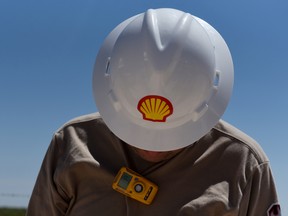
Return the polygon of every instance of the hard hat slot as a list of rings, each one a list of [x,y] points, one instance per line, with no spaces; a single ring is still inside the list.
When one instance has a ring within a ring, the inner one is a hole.
[[[208,105],[206,101],[200,105],[195,111],[195,112],[192,113],[192,120],[195,122],[200,118],[202,117],[204,113],[208,110]]]
[[[110,76],[110,63],[111,57],[108,57],[106,64],[105,74],[106,78],[108,76]]]
[[[114,107],[114,108],[117,112],[121,109],[121,105],[118,101],[116,97],[116,96],[112,90],[110,90],[108,94],[108,96],[111,102]]]
[[[220,78],[220,71],[217,70],[214,78],[213,83],[214,87],[218,87],[219,86]]]

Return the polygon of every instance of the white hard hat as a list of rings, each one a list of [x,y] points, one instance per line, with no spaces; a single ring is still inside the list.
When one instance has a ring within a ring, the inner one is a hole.
[[[212,129],[222,116],[227,105],[232,91],[233,83],[233,63],[228,47],[219,33],[211,26],[204,21],[188,13],[173,9],[163,8],[148,11],[130,18],[118,25],[106,38],[97,56],[93,76],[93,91],[97,107],[104,121],[113,133],[125,142],[138,148],[153,151],[168,151],[183,148],[195,142]]]

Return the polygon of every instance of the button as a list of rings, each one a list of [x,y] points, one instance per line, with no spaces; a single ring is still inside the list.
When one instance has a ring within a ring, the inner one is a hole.
[[[134,186],[135,191],[138,193],[142,192],[143,190],[143,185],[142,185],[138,183]]]

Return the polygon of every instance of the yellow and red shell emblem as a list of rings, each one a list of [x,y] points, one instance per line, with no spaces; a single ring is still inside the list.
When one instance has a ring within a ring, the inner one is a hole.
[[[157,122],[165,122],[167,117],[171,115],[173,112],[173,108],[172,104],[169,100],[164,97],[156,95],[150,95],[143,97],[138,103],[138,107],[139,112],[143,115],[143,119],[150,121]]]

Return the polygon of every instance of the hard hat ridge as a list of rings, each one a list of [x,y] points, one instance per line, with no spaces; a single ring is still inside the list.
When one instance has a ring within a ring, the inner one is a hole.
[[[179,36],[184,37],[182,36],[187,36],[189,29],[189,25],[190,25],[193,18],[188,14],[186,13],[182,14],[180,18],[176,20],[175,19],[173,20],[169,19],[165,20],[161,19],[161,17],[157,16],[159,14],[153,9],[149,9],[148,11],[144,13],[143,23],[142,28],[142,32],[147,34],[147,37],[155,43],[154,45],[159,51],[163,51],[165,49],[174,42],[176,42],[179,40],[174,40],[172,39]],[[172,26],[173,27],[167,28],[165,28],[166,22],[171,22],[168,24]]]
[[[152,56],[149,60],[153,62],[153,66],[159,68],[160,71],[163,66],[162,70],[166,70],[170,68],[175,68],[171,64],[176,62],[171,59],[175,58],[179,58],[185,45],[190,29],[191,23],[196,20],[189,14],[180,12],[176,10],[171,13],[171,18],[163,19],[163,13],[165,13],[165,9],[149,9],[144,15],[142,26],[141,34],[143,35],[144,42],[146,42],[144,46],[146,56]],[[172,17],[173,13],[180,13],[180,17],[176,19]],[[169,28],[166,28],[168,24]],[[157,57],[153,57],[154,54]]]

